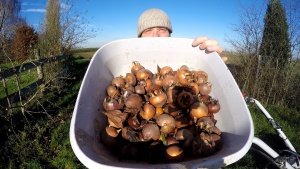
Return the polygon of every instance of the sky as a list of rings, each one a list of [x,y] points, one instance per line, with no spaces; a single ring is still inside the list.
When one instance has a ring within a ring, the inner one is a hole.
[[[189,38],[193,39],[200,36],[206,36],[210,39],[217,39],[224,50],[230,50],[230,46],[226,41],[228,37],[232,38],[237,36],[233,30],[233,25],[238,24],[241,11],[241,6],[246,6],[250,4],[255,4],[258,6],[264,6],[264,0],[181,0],[70,0],[68,4],[73,6],[71,11],[81,13],[89,27],[97,30],[94,37],[79,45],[82,47],[100,47],[105,44],[115,40],[131,38],[137,38],[137,24],[139,16],[146,10],[152,8],[157,8],[162,10],[167,13],[171,21],[173,30],[172,37],[185,38]],[[37,28],[39,24],[43,22],[45,16],[47,0],[20,0],[21,4],[21,10],[20,14],[27,22],[31,26]],[[64,4],[65,0],[61,0],[62,7],[68,7]]]

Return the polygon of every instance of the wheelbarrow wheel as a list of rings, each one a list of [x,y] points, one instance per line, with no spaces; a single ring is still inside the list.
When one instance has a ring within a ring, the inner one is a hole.
[[[273,158],[272,158],[262,150],[259,148],[255,148],[257,147],[252,146],[249,151],[248,153],[252,156],[255,161],[255,164],[256,162],[258,168],[271,169],[280,169],[280,168],[275,162]]]

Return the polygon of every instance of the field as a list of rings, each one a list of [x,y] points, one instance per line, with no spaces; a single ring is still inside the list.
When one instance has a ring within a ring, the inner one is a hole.
[[[82,49],[74,49],[73,51],[75,56],[80,56],[82,57],[91,59],[91,58],[93,55],[98,49],[99,48],[84,48]]]
[[[21,121],[16,123],[15,127],[19,130],[13,130],[13,126],[1,129],[1,138],[6,138],[6,142],[1,141],[0,146],[1,153],[0,168],[85,168],[79,161],[74,154],[70,145],[69,136],[69,126],[78,91],[87,67],[91,58],[97,49],[76,49],[72,58],[74,62],[72,75],[77,78],[69,82],[69,86],[64,90],[54,94],[47,95],[47,101],[52,102],[51,110],[45,114],[36,115],[30,114],[24,115],[20,114],[18,118]],[[279,125],[280,125],[287,136],[294,145],[297,151],[300,152],[300,144],[298,127],[300,116],[299,111],[282,107],[277,107],[270,105],[265,105],[266,108]],[[255,135],[267,143],[273,148],[277,150],[285,148],[283,141],[279,137],[274,130],[271,125],[261,112],[253,105],[249,105],[255,128]],[[242,159],[235,163],[224,168],[261,168],[262,161],[261,161],[249,151]],[[235,56],[231,57],[231,53],[224,53],[229,59],[229,63],[234,63]],[[5,122],[8,127],[11,122]],[[28,117],[27,122],[23,117]]]
[[[21,72],[20,75],[20,88],[23,88],[36,81],[37,81],[37,74],[36,70],[32,70],[32,71]],[[11,77],[5,79],[6,85],[8,89],[7,89],[9,94],[11,94],[17,91],[16,78],[15,76],[11,76]],[[5,93],[3,85],[1,83],[0,88],[0,99],[5,97]]]

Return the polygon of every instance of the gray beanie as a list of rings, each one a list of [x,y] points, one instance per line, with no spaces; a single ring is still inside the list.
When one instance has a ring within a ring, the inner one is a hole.
[[[139,18],[138,23],[138,27],[137,34],[138,32],[138,37],[140,37],[143,31],[146,29],[153,27],[164,27],[168,29],[171,34],[172,32],[172,27],[171,22],[167,14],[164,12],[158,9],[153,8],[148,10],[146,10]]]

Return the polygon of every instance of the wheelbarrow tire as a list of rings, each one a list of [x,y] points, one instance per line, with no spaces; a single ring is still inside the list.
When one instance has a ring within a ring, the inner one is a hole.
[[[262,150],[258,148],[255,148],[252,146],[249,151],[248,154],[250,154],[253,158],[255,160],[255,164],[256,162],[258,168],[271,169],[280,169],[280,168],[275,162],[273,158],[272,158]]]

